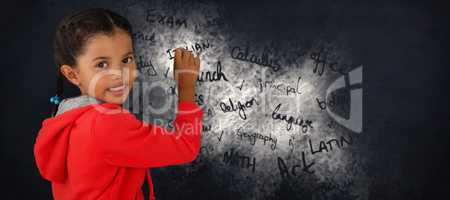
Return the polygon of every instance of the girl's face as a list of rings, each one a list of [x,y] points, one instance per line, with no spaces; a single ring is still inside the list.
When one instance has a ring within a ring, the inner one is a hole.
[[[108,103],[122,104],[126,99],[136,77],[136,65],[134,58],[131,37],[125,31],[116,28],[112,35],[98,34],[92,37],[86,42],[83,53],[76,58],[77,64],[73,67],[66,65],[61,66],[61,71],[68,80],[79,87],[82,95],[86,94]]]

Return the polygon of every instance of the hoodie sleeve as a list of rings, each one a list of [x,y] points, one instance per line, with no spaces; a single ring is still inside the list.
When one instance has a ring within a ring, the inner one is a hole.
[[[201,144],[202,119],[203,111],[195,102],[181,101],[178,105],[178,111],[174,123],[174,129],[170,131],[159,125],[146,123],[138,119],[129,111],[119,112],[113,114],[109,113],[100,112],[94,120],[91,132],[93,136],[94,141],[104,154],[104,158],[106,162],[112,165],[127,167],[145,168],[158,167],[188,163],[194,160],[198,155]]]

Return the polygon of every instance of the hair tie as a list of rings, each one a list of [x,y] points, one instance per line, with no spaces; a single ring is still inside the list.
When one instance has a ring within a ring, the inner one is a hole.
[[[60,103],[61,101],[60,97],[57,95],[54,96],[50,98],[50,102],[55,104],[56,105]]]

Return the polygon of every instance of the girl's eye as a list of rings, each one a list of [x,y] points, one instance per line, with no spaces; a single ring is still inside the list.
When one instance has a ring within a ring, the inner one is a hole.
[[[127,64],[132,62],[133,61],[133,57],[131,56],[129,57],[128,57],[121,61],[124,63]]]
[[[107,62],[104,61],[97,64],[98,69],[99,68],[106,68],[107,66]]]

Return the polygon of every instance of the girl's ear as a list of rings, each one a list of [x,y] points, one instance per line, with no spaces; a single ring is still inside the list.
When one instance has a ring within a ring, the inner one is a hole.
[[[68,80],[73,84],[77,86],[80,86],[80,79],[78,75],[78,74],[75,69],[68,65],[63,65],[60,67],[60,71],[66,78]]]

